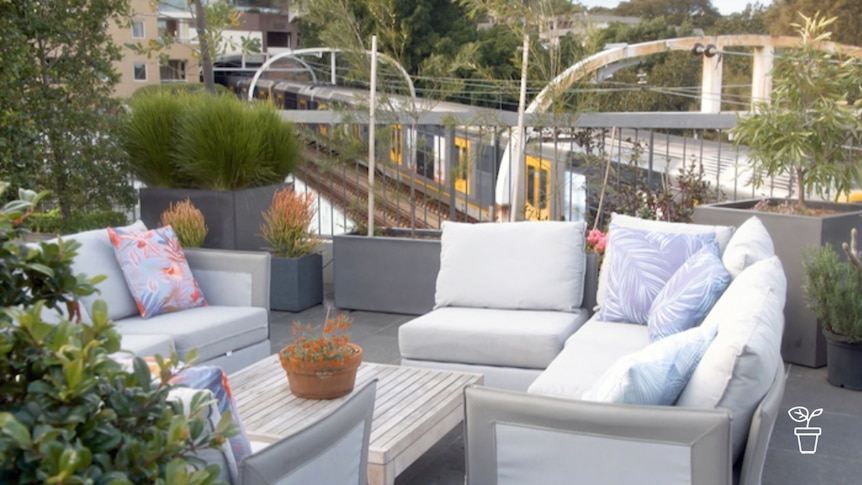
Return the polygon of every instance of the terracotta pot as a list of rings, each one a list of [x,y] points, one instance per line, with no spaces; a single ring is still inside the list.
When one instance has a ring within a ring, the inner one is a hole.
[[[350,393],[354,387],[356,372],[362,360],[362,348],[352,343],[348,345],[355,351],[352,355],[345,358],[341,365],[333,362],[313,362],[291,361],[287,359],[279,351],[279,359],[288,379],[291,391],[295,396],[308,399],[334,399]]]

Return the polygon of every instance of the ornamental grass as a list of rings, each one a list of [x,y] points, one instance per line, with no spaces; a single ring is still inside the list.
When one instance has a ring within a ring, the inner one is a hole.
[[[204,241],[208,231],[203,214],[191,202],[189,198],[171,205],[161,215],[161,225],[166,226],[170,225],[173,229],[182,247],[193,248],[201,247]]]
[[[281,257],[297,258],[312,252],[318,244],[318,238],[308,229],[316,215],[315,203],[316,199],[312,193],[301,194],[286,188],[278,191],[273,196],[272,203],[270,209],[262,213],[265,223],[261,225],[262,235],[269,245],[268,249],[274,256]]]

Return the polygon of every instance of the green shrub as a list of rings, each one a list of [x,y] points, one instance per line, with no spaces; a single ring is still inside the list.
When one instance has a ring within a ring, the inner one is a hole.
[[[166,93],[175,95],[179,94],[198,93],[204,93],[206,89],[204,83],[196,83],[179,82],[175,83],[170,83],[146,85],[139,88],[132,94],[131,99],[135,99],[139,97],[152,95],[158,93]],[[232,94],[227,87],[220,84],[216,84],[216,94]]]
[[[838,254],[831,245],[827,245],[807,248],[803,255],[803,267],[805,271],[804,288],[808,305],[824,328],[840,338],[849,342],[862,342],[862,272],[849,262],[841,261]]]
[[[71,274],[71,263],[79,246],[76,242],[41,243],[39,250],[13,242],[28,233],[20,223],[44,194],[19,190],[20,199],[7,203],[0,211],[0,355],[0,483],[32,484],[53,483],[64,484],[215,483],[220,471],[219,465],[206,466],[194,453],[225,443],[225,438],[237,432],[227,412],[213,434],[199,413],[208,404],[203,392],[192,399],[190,416],[184,415],[180,404],[167,400],[172,386],[164,382],[175,359],[165,362],[158,356],[162,378],[153,384],[148,366],[138,357],[129,371],[108,356],[120,349],[120,335],[108,319],[106,305],[99,299],[89,312],[94,324],[74,323],[64,319],[54,326],[41,320],[44,306],[59,308],[65,303],[71,317],[77,298],[95,292],[94,285],[105,278]],[[0,182],[0,196],[9,186]]]
[[[33,213],[26,218],[26,226],[33,232],[64,235],[65,234],[72,234],[84,231],[125,225],[129,222],[125,213],[110,211],[104,211],[83,213],[74,211],[69,219],[63,219],[58,210],[45,213]]]
[[[129,155],[132,168],[136,177],[148,186],[155,187],[231,190],[281,183],[299,162],[300,144],[291,126],[282,119],[272,105],[265,103],[250,104],[233,96],[213,96],[206,94],[177,95],[164,92],[137,97],[130,102],[130,113],[126,118],[122,132],[122,145]]]

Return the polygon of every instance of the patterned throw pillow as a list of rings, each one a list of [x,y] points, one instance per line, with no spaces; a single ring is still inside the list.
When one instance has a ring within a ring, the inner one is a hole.
[[[639,351],[621,358],[608,369],[603,376],[580,398],[590,401],[651,405],[673,405],[685,387],[716,335],[716,327],[697,327],[671,336],[649,345]]]
[[[677,270],[695,253],[706,245],[715,241],[715,233],[692,234],[655,232],[618,226],[612,223],[609,230],[609,244],[613,249],[615,255],[609,268],[607,291],[598,319],[605,321],[647,324],[649,311],[656,297]]]
[[[179,242],[171,226],[148,231],[139,231],[108,228],[108,233],[127,284],[135,300],[142,318],[148,318],[164,313],[202,306],[207,304],[201,291],[191,272]]]
[[[722,263],[717,242],[713,242],[703,248],[686,261],[676,272],[655,298],[648,315],[648,331],[650,340],[654,342],[671,335],[699,325],[729,284],[731,276]]]

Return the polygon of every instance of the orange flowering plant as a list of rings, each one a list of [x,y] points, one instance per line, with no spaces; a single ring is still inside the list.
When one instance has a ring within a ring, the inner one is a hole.
[[[293,342],[281,351],[281,355],[284,359],[294,362],[317,362],[330,361],[338,365],[342,364],[345,358],[349,357],[356,351],[349,344],[349,330],[352,325],[349,317],[339,313],[334,319],[330,318],[328,313],[321,334],[316,334],[311,325],[304,325],[299,322],[293,322],[293,333],[296,337]]]

